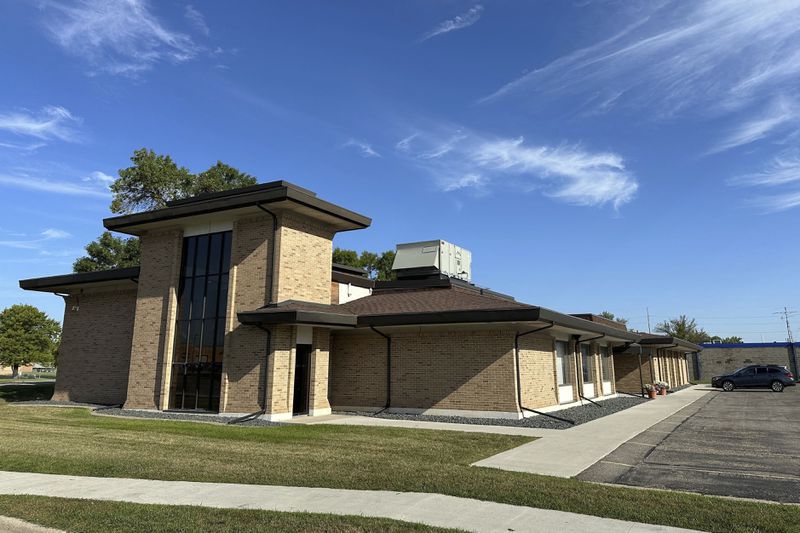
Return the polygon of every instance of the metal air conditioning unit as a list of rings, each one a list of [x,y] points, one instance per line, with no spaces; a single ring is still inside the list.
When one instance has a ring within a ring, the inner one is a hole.
[[[411,243],[398,244],[396,248],[396,255],[391,269],[396,272],[398,279],[420,279],[445,276],[471,282],[471,252],[465,249],[443,240],[434,240]]]

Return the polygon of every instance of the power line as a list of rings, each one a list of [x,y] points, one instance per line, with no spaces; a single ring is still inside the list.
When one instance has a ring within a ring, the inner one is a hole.
[[[793,344],[794,342],[789,320],[789,317],[792,316],[797,315],[797,311],[791,310],[791,311],[785,306],[783,312],[776,312],[772,314],[781,316],[784,320],[786,325],[787,333],[787,339],[789,343]]]

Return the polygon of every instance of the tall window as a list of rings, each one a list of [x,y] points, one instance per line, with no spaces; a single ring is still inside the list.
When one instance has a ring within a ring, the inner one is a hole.
[[[601,347],[600,350],[601,359],[601,363],[602,381],[611,381],[612,377],[611,366],[611,355],[608,347]]]
[[[592,357],[590,347],[588,344],[581,344],[580,347],[582,362],[582,369],[583,379],[584,383],[593,383],[592,374]]]
[[[556,368],[558,385],[571,385],[570,368],[570,358],[567,354],[568,347],[566,342],[562,341],[556,341],[555,345],[556,351]]]
[[[173,357],[170,408],[181,409],[218,410],[226,315],[231,245],[231,231],[187,237],[184,242],[175,343]]]

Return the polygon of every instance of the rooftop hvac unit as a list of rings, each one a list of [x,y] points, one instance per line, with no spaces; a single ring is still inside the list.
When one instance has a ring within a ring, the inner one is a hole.
[[[443,275],[471,282],[471,251],[442,240],[434,240],[411,243],[398,244],[392,270],[396,272],[398,279],[422,278]]]

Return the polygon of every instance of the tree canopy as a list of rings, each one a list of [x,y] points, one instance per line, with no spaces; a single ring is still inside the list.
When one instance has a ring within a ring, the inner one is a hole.
[[[717,336],[712,336],[708,342],[716,343],[729,344],[738,344],[743,343],[742,337],[736,336],[724,337],[724,338]]]
[[[691,319],[684,315],[680,315],[679,317],[664,321],[655,326],[655,331],[680,338],[693,343],[698,344],[704,343],[710,341],[712,337],[702,328],[698,326],[695,319]]]
[[[0,313],[0,364],[12,367],[13,378],[18,376],[19,366],[34,363],[48,363],[54,361],[61,331],[60,324],[32,305],[17,304],[7,308]]]
[[[161,155],[150,149],[142,148],[135,151],[131,158],[132,166],[119,170],[119,178],[109,187],[114,196],[110,208],[112,212],[125,214],[140,210],[148,210],[162,208],[170,201],[209,192],[214,192],[258,184],[256,178],[237,169],[219,161],[207,170],[198,174],[193,174],[185,167],[177,165],[169,155]]]
[[[119,177],[110,187],[113,197],[110,208],[113,213],[127,214],[135,211],[156,209],[166,207],[167,202],[200,194],[250,186],[258,183],[256,178],[220,161],[199,174],[193,174],[185,167],[177,165],[169,155],[158,154],[150,149],[142,148],[135,151],[131,158],[132,166],[119,170]],[[138,266],[140,262],[140,248],[138,239],[116,237],[105,231],[100,237],[85,247],[87,254],[74,262],[73,267],[74,272],[86,272],[116,268]]]
[[[333,252],[333,262],[366,270],[370,279],[383,281],[395,279],[395,275],[391,268],[394,261],[395,251],[388,250],[379,254],[374,252],[362,251],[360,255],[355,250],[343,249],[336,247]]]
[[[98,239],[88,244],[85,248],[87,255],[76,260],[73,264],[73,272],[90,272],[117,268],[134,267],[140,264],[140,243],[138,238],[121,238],[113,236],[110,232],[104,232]]]
[[[598,315],[609,320],[612,320],[624,325],[628,324],[628,318],[618,317],[613,313],[608,311],[603,311]]]

